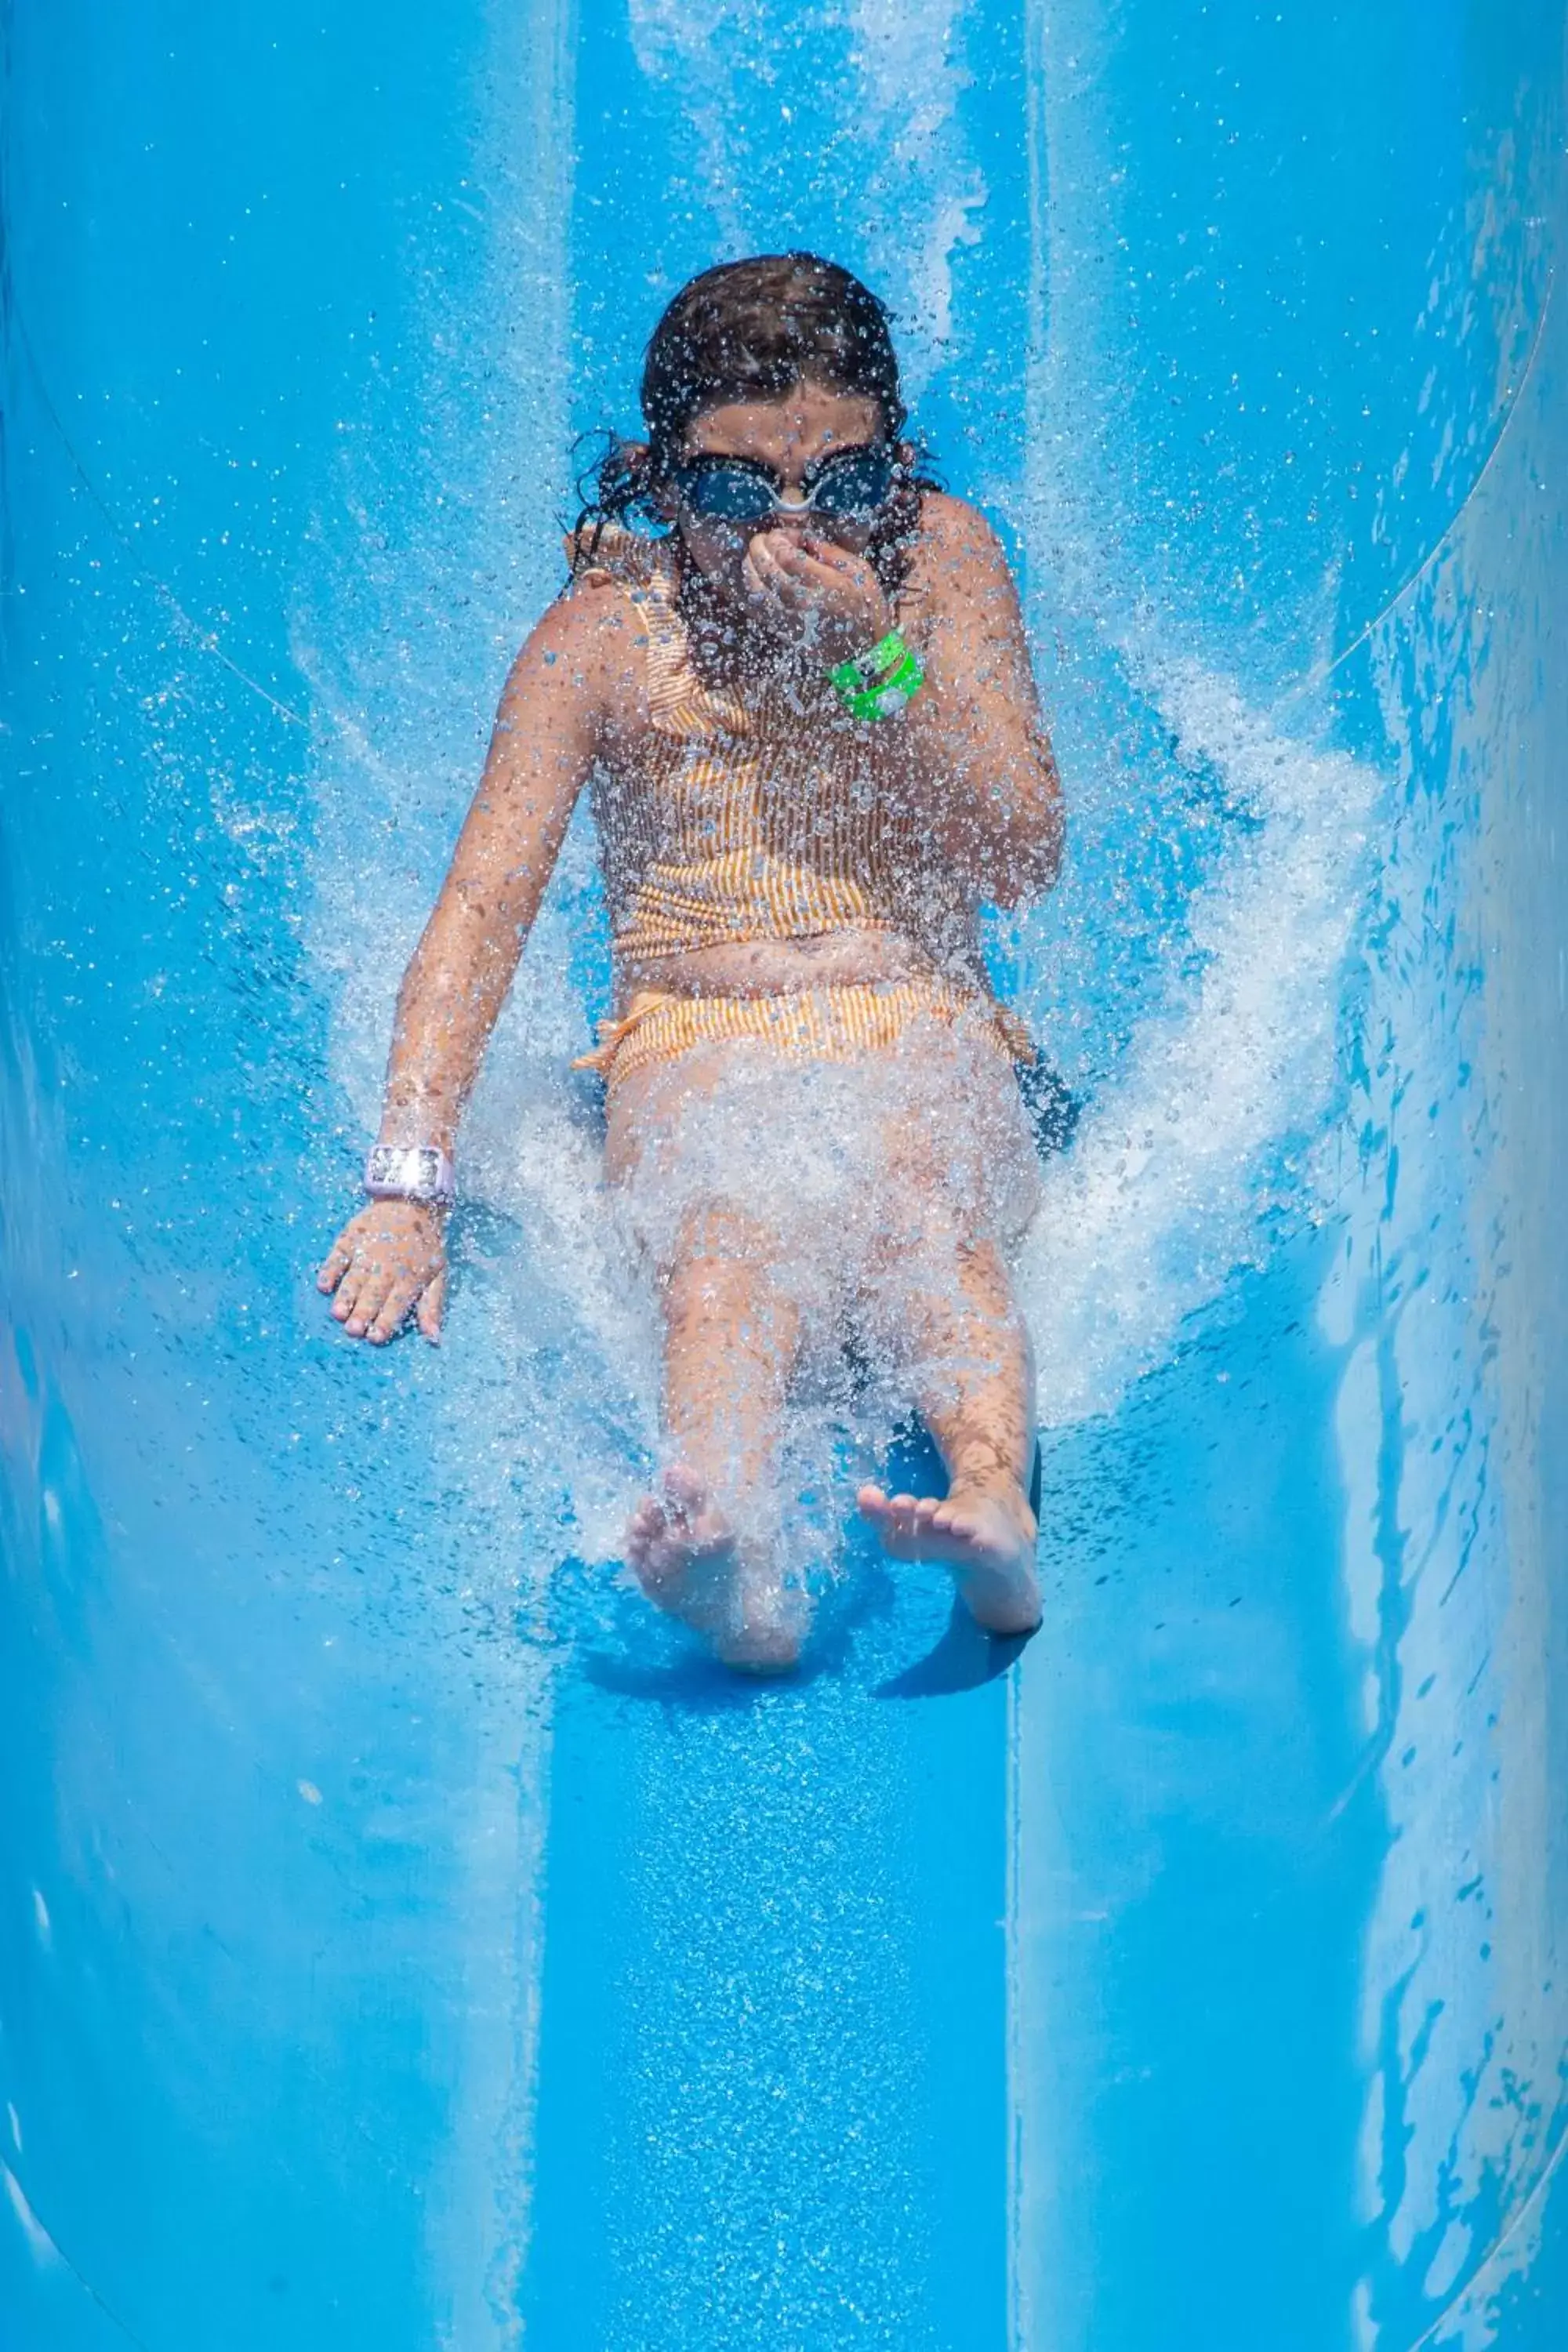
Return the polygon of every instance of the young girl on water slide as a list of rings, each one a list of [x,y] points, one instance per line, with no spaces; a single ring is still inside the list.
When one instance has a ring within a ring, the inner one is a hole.
[[[862,1486],[858,1505],[894,1557],[944,1562],[981,1625],[1013,1635],[1038,1622],[1035,1519],[1026,1496],[1036,1431],[1032,1357],[1007,1265],[1037,1203],[1037,1156],[1018,1084],[1035,1048],[990,992],[976,937],[982,902],[1011,906],[1049,887],[1060,858],[1060,798],[1006,562],[982,517],[918,476],[885,308],[845,269],[799,252],[710,268],[677,295],[651,338],[641,388],[648,441],[613,449],[572,541],[573,581],[530,635],[509,676],[485,769],[437,902],[402,983],[368,1204],[346,1225],[318,1276],[347,1332],[385,1343],[413,1312],[428,1339],[439,1333],[456,1127],[584,785],[590,782],[614,935],[614,1013],[585,1062],[605,1081],[607,1185],[662,1307],[665,1474],[626,1529],[626,1559],[649,1600],[702,1631],[727,1662],[761,1672],[790,1665],[805,1633],[805,1601],[781,1564],[782,1453],[791,1379],[812,1354],[850,1344],[879,1365],[926,1422],[949,1471],[942,1502]]]

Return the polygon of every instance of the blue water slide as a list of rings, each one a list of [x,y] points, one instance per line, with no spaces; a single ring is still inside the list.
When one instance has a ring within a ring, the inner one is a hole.
[[[1568,2336],[1568,1311],[1558,1181],[1568,1148],[1568,544],[1564,14],[1557,0],[9,0],[4,14],[4,761],[0,908],[0,2349],[12,2352],[1557,2352]],[[1022,1262],[1041,1376],[1045,1630],[1016,1658],[964,1629],[934,1572],[889,1566],[839,1529],[854,1426],[793,1518],[832,1575],[802,1675],[743,1688],[650,1620],[616,1572],[616,1532],[655,1444],[648,1330],[605,1238],[592,1109],[565,1071],[606,994],[605,923],[586,825],[574,829],[469,1114],[446,1344],[356,1349],[324,1317],[312,1268],[353,1198],[396,986],[471,786],[507,661],[559,582],[577,434],[634,422],[638,348],[662,300],[713,257],[802,242],[844,257],[894,303],[919,429],[952,487],[993,515],[1016,557],[1072,818],[1062,886],[989,949],[1084,1106]]]

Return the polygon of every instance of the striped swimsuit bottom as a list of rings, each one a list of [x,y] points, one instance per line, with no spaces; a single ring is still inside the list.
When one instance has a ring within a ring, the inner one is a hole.
[[[599,1023],[599,1045],[573,1063],[574,1067],[595,1070],[612,1084],[651,1064],[670,1061],[700,1045],[748,1039],[785,1058],[843,1061],[893,1048],[915,1023],[932,1019],[948,1027],[980,1012],[984,1037],[1011,1062],[1028,1067],[1037,1056],[1025,1025],[1001,1007],[932,975],[894,982],[836,983],[797,992],[753,997],[683,995],[647,988],[634,992],[623,1015]]]

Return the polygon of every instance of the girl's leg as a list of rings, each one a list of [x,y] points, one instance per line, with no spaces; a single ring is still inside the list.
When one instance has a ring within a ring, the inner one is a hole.
[[[1000,1635],[1027,1633],[1040,1622],[1040,1600],[1035,1565],[1037,1528],[1026,1497],[1036,1433],[1033,1355],[1001,1254],[990,1241],[970,1244],[948,1230],[942,1203],[927,1195],[922,1235],[900,1266],[888,1266],[879,1286],[879,1317],[904,1359],[915,1401],[942,1453],[951,1481],[943,1501],[888,1495],[872,1484],[861,1488],[858,1504],[895,1558],[936,1559],[952,1569],[960,1591],[979,1623]]]
[[[649,1599],[707,1633],[727,1662],[760,1672],[786,1668],[798,1655],[803,1612],[783,1590],[773,1534],[778,1508],[778,1455],[786,1387],[799,1339],[800,1311],[779,1278],[777,1244],[766,1228],[731,1207],[711,1207],[689,1219],[664,1282],[664,1423],[672,1458],[661,1495],[647,1497],[630,1521],[627,1559]]]

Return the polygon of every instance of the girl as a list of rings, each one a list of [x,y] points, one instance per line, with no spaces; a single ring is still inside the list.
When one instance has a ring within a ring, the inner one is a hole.
[[[885,307],[842,268],[795,252],[726,264],[700,275],[669,305],[648,346],[641,391],[648,440],[613,449],[571,541],[573,582],[531,635],[509,676],[481,782],[399,996],[380,1139],[366,1166],[370,1203],[346,1225],[318,1276],[347,1332],[384,1344],[413,1311],[428,1339],[439,1334],[456,1126],[582,789],[590,782],[614,934],[614,1013],[584,1061],[606,1084],[606,1180],[662,1307],[665,1476],[630,1521],[626,1556],[648,1599],[702,1631],[731,1664],[765,1672],[793,1664],[805,1627],[805,1599],[782,1568],[780,1454],[791,1376],[823,1344],[873,1351],[927,1423],[950,1474],[944,1502],[861,1487],[858,1503],[895,1557],[943,1561],[982,1626],[1017,1634],[1038,1622],[1035,1522],[1026,1494],[1036,1433],[1031,1355],[1007,1265],[1036,1203],[1036,1151],[1018,1089],[1034,1047],[990,993],[976,940],[981,902],[1010,906],[1050,886],[1061,849],[1058,780],[1038,714],[1016,593],[995,538],[979,515],[916,472]]]

